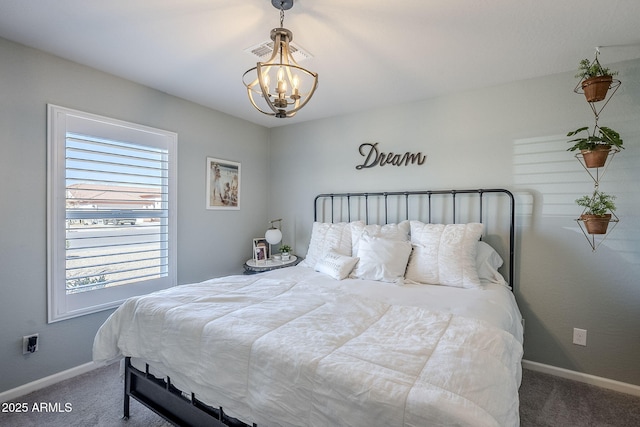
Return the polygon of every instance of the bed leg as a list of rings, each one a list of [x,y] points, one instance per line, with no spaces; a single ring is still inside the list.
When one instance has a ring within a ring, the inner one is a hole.
[[[123,411],[123,419],[128,421],[130,413],[130,395],[129,397],[131,379],[130,378],[130,357],[125,357],[125,375],[124,388]]]
[[[124,398],[124,402],[123,415],[122,419],[127,420],[129,419],[130,410],[129,412],[130,397],[129,396],[125,394]]]

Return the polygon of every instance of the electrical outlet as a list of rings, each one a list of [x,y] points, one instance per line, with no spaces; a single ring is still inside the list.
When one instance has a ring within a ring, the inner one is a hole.
[[[573,344],[584,346],[588,345],[587,344],[587,330],[577,328],[573,328]]]
[[[36,352],[38,350],[39,340],[39,334],[34,334],[27,336],[23,336],[23,354],[28,354]]]

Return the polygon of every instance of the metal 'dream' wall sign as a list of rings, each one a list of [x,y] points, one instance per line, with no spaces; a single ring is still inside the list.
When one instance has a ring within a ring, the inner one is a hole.
[[[391,165],[396,166],[407,166],[410,164],[414,164],[423,165],[427,157],[420,152],[414,153],[407,152],[403,154],[397,154],[392,152],[386,153],[378,151],[378,142],[373,143],[364,143],[359,146],[359,154],[366,158],[363,163],[355,166],[357,170],[379,166]]]

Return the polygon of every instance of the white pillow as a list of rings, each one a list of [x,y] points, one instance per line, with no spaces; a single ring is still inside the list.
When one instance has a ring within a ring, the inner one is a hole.
[[[480,281],[486,281],[503,285],[507,285],[505,280],[498,270],[503,264],[503,260],[497,252],[490,245],[480,240],[477,244],[476,267]]]
[[[397,282],[403,278],[412,247],[410,242],[390,239],[364,234],[361,238],[359,242],[357,255],[359,259],[353,272],[352,277],[362,279],[390,282]]]
[[[419,221],[411,221],[411,241],[413,245],[413,251],[407,268],[406,277],[407,281],[428,284],[437,284],[456,287],[471,288],[480,288],[481,284],[478,275],[476,264],[477,244],[483,232],[483,225],[479,223],[459,224],[426,224]]]
[[[315,266],[315,270],[328,275],[337,280],[345,279],[351,272],[359,259],[343,255],[331,250],[322,257]]]
[[[307,253],[304,260],[299,264],[307,267],[314,268],[318,261],[331,250],[343,255],[351,256],[351,249],[352,245],[351,238],[351,228],[350,224],[345,222],[337,223],[324,223],[314,222],[312,229],[311,237]]]
[[[398,224],[395,223],[382,225],[374,224],[365,225],[362,221],[351,223],[352,243],[352,256],[356,256],[358,251],[358,244],[362,236],[365,234],[372,236],[382,237],[394,240],[409,241],[410,221],[403,221]]]

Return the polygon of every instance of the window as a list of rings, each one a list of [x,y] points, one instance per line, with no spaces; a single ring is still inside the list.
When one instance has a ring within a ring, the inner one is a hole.
[[[48,321],[53,322],[115,307],[128,297],[147,293],[176,285],[176,153],[177,137],[174,133],[50,105],[48,112]]]

